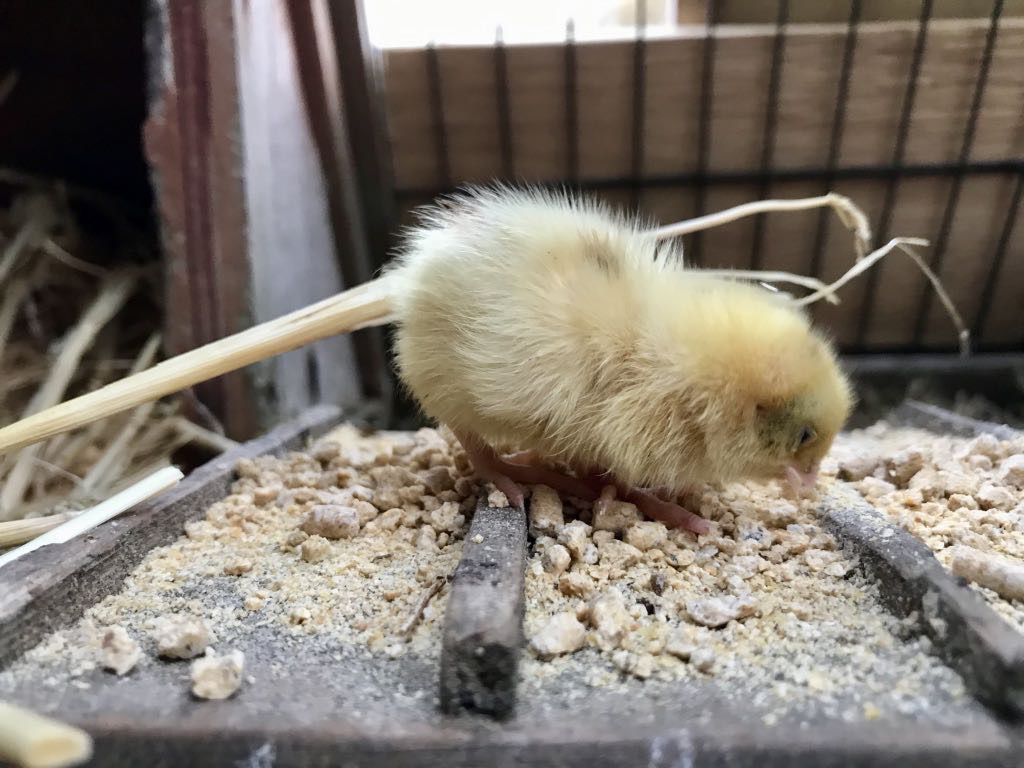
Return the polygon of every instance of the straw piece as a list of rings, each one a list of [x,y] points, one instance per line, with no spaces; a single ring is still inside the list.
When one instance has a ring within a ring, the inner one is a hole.
[[[76,485],[81,485],[83,481],[82,478],[58,465],[39,457],[33,457],[33,463],[38,466],[44,469],[51,474],[59,476],[70,481]]]
[[[19,79],[19,74],[17,70],[12,70],[5,75],[0,81],[0,105],[3,104],[13,91],[16,86]]]
[[[919,238],[894,238],[885,245],[864,257],[833,283],[818,291],[795,301],[796,306],[806,306],[830,295],[894,250],[898,250],[910,258],[930,282],[957,330],[961,356],[966,358],[970,353],[970,333],[963,320],[941,282],[924,260],[910,246],[927,246],[929,241]]]
[[[134,438],[147,421],[156,402],[149,402],[135,409],[116,437],[110,443],[104,453],[88,472],[82,482],[82,490],[87,493],[97,488],[110,477],[117,474],[122,468],[124,456],[130,452]],[[161,338],[160,333],[155,333],[147,341],[132,368],[132,374],[145,370],[151,366],[159,349]]]
[[[183,417],[177,417],[174,421],[178,431],[182,437],[203,447],[221,453],[238,447],[238,443],[218,433],[196,424]]]
[[[42,249],[48,256],[70,268],[88,275],[101,278],[109,274],[109,270],[74,256],[53,240],[49,238],[42,243]]]
[[[143,501],[170,488],[182,479],[183,473],[175,467],[167,467],[156,472],[97,505],[74,516],[69,520],[12,551],[0,556],[0,568],[5,565],[43,546],[64,543],[127,511]]]
[[[0,757],[24,768],[68,768],[88,761],[93,755],[93,740],[85,731],[8,703],[0,702]]]
[[[47,195],[37,194],[26,199],[27,217],[0,256],[0,286],[13,273],[23,252],[37,243],[55,224],[57,214]]]
[[[33,285],[30,277],[21,277],[12,281],[8,288],[3,290],[3,297],[0,306],[0,359],[3,358],[4,349],[20,308]]]
[[[41,517],[5,522],[0,522],[0,550],[21,545],[54,528],[70,519],[71,515],[67,513],[62,513]]]
[[[381,324],[391,318],[392,306],[388,278],[379,278],[299,310],[162,362],[152,368],[28,417],[0,430],[0,452],[28,445],[106,417],[273,356],[337,334]]]
[[[25,410],[26,417],[50,406],[59,401],[80,363],[82,357],[91,345],[99,332],[116,314],[126,301],[137,278],[131,273],[126,271],[113,274],[106,280],[102,289],[75,327],[68,332],[62,341],[60,351],[47,380],[35,394]],[[30,483],[33,461],[39,450],[39,446],[34,446],[20,454],[0,494],[0,519],[10,519],[14,510],[21,501]]]
[[[767,200],[751,202],[719,212],[661,227],[655,230],[655,234],[658,239],[668,239],[727,224],[742,218],[763,213],[807,210],[822,207],[831,207],[844,225],[855,234],[855,248],[858,259],[862,258],[870,248],[871,232],[866,215],[848,198],[833,192],[819,197],[785,200]]]
[[[827,284],[817,279],[780,271],[735,270],[723,269],[707,269],[701,270],[701,274],[712,276],[771,283],[788,283],[816,290],[823,290],[827,288]],[[823,297],[830,303],[839,304],[839,299],[830,292]]]

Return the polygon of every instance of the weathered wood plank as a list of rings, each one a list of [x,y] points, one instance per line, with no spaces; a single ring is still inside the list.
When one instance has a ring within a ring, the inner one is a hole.
[[[894,423],[929,429],[942,433],[966,437],[973,437],[983,434],[990,434],[1002,440],[1011,440],[1021,437],[1021,432],[1008,426],[969,418],[930,404],[913,400],[907,400],[895,409],[890,419]]]
[[[940,657],[961,675],[969,689],[982,701],[1004,714],[1017,718],[1024,717],[1024,638],[1008,624],[982,599],[945,569],[923,543],[892,522],[851,489],[836,486],[823,501],[820,511],[825,527],[856,551],[865,570],[879,584],[879,595],[884,605],[897,616],[906,617],[916,612],[919,630],[930,638]]]
[[[1017,717],[1024,716],[1024,638],[992,610],[983,600],[946,570],[923,543],[890,521],[850,489],[835,490],[825,501],[822,509],[826,526],[859,552],[863,564],[880,585],[880,595],[888,607],[902,617],[917,611],[921,628],[933,641],[941,657],[961,674],[968,685],[980,699],[1002,712]],[[971,419],[923,402],[906,400],[888,417],[891,423],[931,429],[941,433],[969,437],[987,433],[1005,439],[1019,438],[1020,432],[1007,426]]]
[[[794,25],[788,29],[780,83],[778,121],[773,166],[778,170],[825,168],[830,142],[838,79],[846,32],[846,24]],[[644,176],[694,172],[697,167],[697,130],[701,105],[700,70],[705,40],[702,29],[683,28],[668,35],[653,35],[645,43]],[[918,24],[915,20],[862,24],[853,65],[839,167],[889,165]],[[936,20],[931,24],[919,82],[923,84],[911,120],[906,160],[915,164],[956,163],[989,19],[963,20]],[[722,26],[717,31],[709,172],[749,172],[759,170],[774,30],[772,26]],[[577,45],[576,95],[579,107],[580,177],[584,180],[631,174],[632,140],[633,40],[580,41]],[[564,179],[565,70],[563,45],[509,45],[509,86],[517,176],[534,180]],[[497,170],[496,103],[492,46],[451,46],[437,49],[450,164],[456,182],[489,179]],[[394,49],[386,51],[388,118],[398,190],[446,187],[438,174],[424,50]],[[1024,64],[1024,18],[1002,19],[971,160],[1002,160],[1020,155],[1019,106],[1024,95],[1024,83],[1016,74]]]
[[[454,575],[445,619],[440,670],[441,709],[448,713],[471,711],[503,718],[512,714],[515,706],[518,663],[523,644],[524,591],[527,529],[525,511],[509,508],[495,508],[481,500],[465,540],[462,557]]]

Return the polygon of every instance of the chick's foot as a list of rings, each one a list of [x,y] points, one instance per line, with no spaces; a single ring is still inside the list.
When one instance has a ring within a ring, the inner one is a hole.
[[[524,504],[523,485],[545,485],[560,493],[592,501],[597,495],[590,485],[576,478],[539,465],[539,459],[534,452],[525,452],[515,455],[512,460],[504,459],[478,437],[474,435],[457,435],[478,477],[486,482],[491,482],[507,496],[509,503],[522,508]]]
[[[710,532],[710,525],[707,520],[687,510],[675,502],[663,500],[654,491],[632,488],[625,491],[622,498],[636,505],[638,509],[645,517],[664,523],[667,527],[685,529],[697,534],[704,534]]]

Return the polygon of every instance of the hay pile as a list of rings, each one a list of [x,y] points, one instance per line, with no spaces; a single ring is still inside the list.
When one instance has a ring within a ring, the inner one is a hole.
[[[60,188],[17,185],[0,209],[0,425],[5,425],[59,402],[153,365],[159,355],[162,314],[158,298],[159,268],[148,255],[146,240],[108,208],[101,226],[84,218]],[[178,401],[147,405],[0,458],[0,521],[32,517],[90,506],[171,462],[172,454],[187,443],[198,441],[215,453],[232,444],[215,432],[188,422],[179,413]]]

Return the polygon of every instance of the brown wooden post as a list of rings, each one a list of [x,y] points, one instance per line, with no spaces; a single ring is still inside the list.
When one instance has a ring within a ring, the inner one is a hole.
[[[167,340],[170,353],[178,353],[276,317],[363,281],[370,270],[349,268],[369,263],[360,206],[337,132],[344,124],[332,119],[335,94],[322,66],[309,1],[252,3],[241,0],[152,0],[151,51],[151,108],[145,131],[147,157],[152,168],[167,265]],[[357,348],[349,335],[329,339],[195,388],[199,400],[223,422],[231,437],[245,438],[320,401],[351,407],[382,392],[383,344],[364,335]]]

